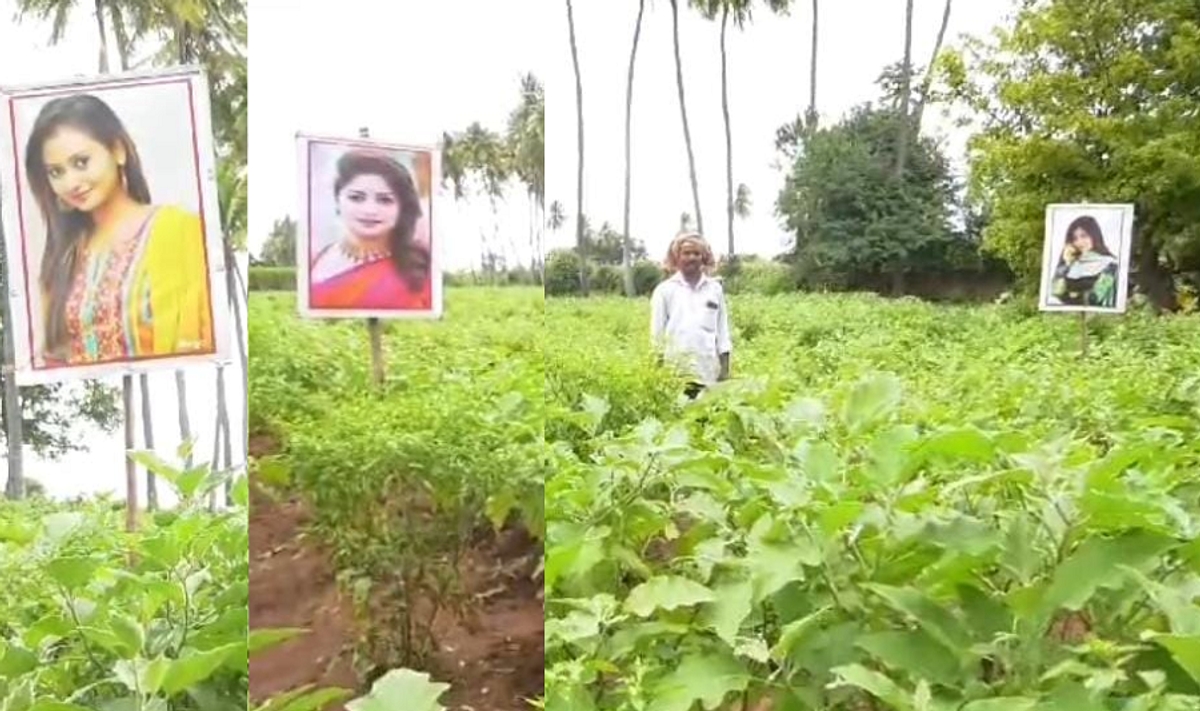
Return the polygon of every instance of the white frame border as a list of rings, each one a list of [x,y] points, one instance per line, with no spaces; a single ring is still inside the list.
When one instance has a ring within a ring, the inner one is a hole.
[[[0,88],[0,218],[4,224],[6,263],[9,267],[8,297],[13,318],[15,354],[13,368],[19,386],[43,384],[172,370],[195,365],[228,364],[232,362],[230,320],[232,315],[229,300],[221,210],[219,200],[209,84],[203,67],[185,66],[161,70],[131,72],[113,75],[80,76],[72,79]],[[196,142],[197,171],[204,225],[215,352],[210,354],[168,356],[94,365],[35,368],[29,332],[24,234],[18,206],[19,191],[15,182],[19,163],[13,143],[12,104],[15,100],[43,94],[58,94],[70,89],[99,90],[161,83],[172,78],[188,82],[191,94],[192,131]]]
[[[1136,216],[1135,207],[1132,203],[1051,203],[1046,205],[1044,220],[1043,252],[1039,284],[1039,310],[1044,312],[1065,313],[1123,314],[1127,311],[1129,276],[1133,257],[1132,238]],[[1054,269],[1053,262],[1058,235],[1052,234],[1055,213],[1062,210],[1119,210],[1121,214],[1120,246],[1117,251],[1118,261],[1117,292],[1116,305],[1111,308],[1049,304]]]
[[[446,208],[441,181],[441,149],[431,144],[401,143],[373,138],[350,138],[297,132],[295,136],[299,202],[296,239],[296,290],[298,311],[303,318],[318,319],[349,319],[440,320],[444,314],[444,289],[442,232],[439,228],[440,216]],[[311,180],[310,147],[313,143],[335,144],[350,148],[357,147],[391,151],[425,152],[430,155],[430,208],[429,223],[430,249],[431,305],[429,309],[412,310],[358,309],[323,309],[310,307],[311,260],[310,249],[310,215],[309,192]]]

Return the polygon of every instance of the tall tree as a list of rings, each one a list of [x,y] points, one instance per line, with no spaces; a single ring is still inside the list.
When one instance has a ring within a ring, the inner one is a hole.
[[[199,64],[204,67],[209,84],[217,158],[218,199],[220,203],[228,301],[233,316],[242,372],[249,372],[241,295],[247,291],[235,255],[245,249],[247,228],[247,170],[248,70],[246,59],[247,25],[245,0],[194,0],[187,3],[129,2],[125,14],[134,29],[134,41],[150,38],[157,42],[158,51],[149,58],[154,65],[163,66]],[[176,379],[181,427],[188,423],[185,380],[177,373]],[[243,398],[243,423],[249,423],[248,398]],[[224,403],[223,383],[218,378],[218,403]],[[181,432],[181,438],[190,438],[190,432]]]
[[[891,277],[894,292],[904,285],[895,275],[941,266],[948,245],[954,237],[949,220],[957,206],[949,162],[932,140],[921,140],[914,144],[909,167],[898,182],[894,176],[896,104],[885,99],[881,106],[861,105],[844,119],[805,136],[803,149],[797,153],[776,207],[795,238],[795,255],[801,279],[813,286],[861,286],[877,288],[881,278]]]
[[[261,255],[262,262],[267,266],[284,267],[296,266],[296,255],[297,223],[289,215],[281,219],[276,219],[263,245]]]
[[[914,0],[906,0],[906,17],[904,33],[904,55],[902,67],[902,84],[899,108],[897,114],[899,119],[896,129],[896,139],[897,147],[896,151],[895,174],[897,181],[902,177],[906,163],[911,131],[909,122],[911,98],[912,68],[912,35],[914,4]]]
[[[817,104],[818,50],[819,26],[819,0],[811,0],[811,38],[810,61],[810,95],[805,124],[812,130],[816,129],[818,121]]]
[[[635,285],[633,272],[630,239],[631,185],[631,127],[635,65],[645,7],[645,0],[639,0],[638,11],[630,53],[626,89],[626,107],[624,148],[625,168],[623,220],[623,237],[622,266],[625,292],[628,297],[635,296]]]
[[[747,219],[751,213],[752,201],[749,187],[741,182],[738,186],[734,203],[734,210],[736,215],[741,219]]]
[[[938,59],[942,49],[951,14],[953,0],[945,0],[941,21],[929,62],[926,68],[920,91],[916,99],[916,105],[913,111],[911,130],[919,134],[924,111],[930,96]]]
[[[725,137],[726,159],[726,203],[727,253],[732,260],[736,252],[734,228],[735,206],[735,194],[733,180],[733,162],[732,131],[729,102],[727,35],[731,20],[737,30],[742,30],[751,18],[752,13],[751,0],[693,0],[707,19],[713,20],[720,16],[721,100]],[[790,0],[769,0],[768,4],[775,13],[786,13]]]
[[[721,72],[721,98],[725,135],[726,161],[726,207],[727,229],[727,256],[732,260],[736,254],[735,247],[734,222],[735,209],[734,200],[732,138],[732,131],[728,95],[728,60],[726,40],[731,11],[734,23],[740,30],[750,15],[749,0],[719,0],[721,19],[720,42]]]
[[[562,203],[556,200],[552,202],[548,213],[547,224],[551,231],[557,232],[565,223],[566,218],[564,209]]]
[[[686,150],[689,164],[689,173],[698,230],[703,234],[703,225],[696,167],[686,107],[685,93],[679,35],[679,15],[678,0],[670,0],[672,12],[673,42],[677,89]]]
[[[1170,0],[1057,0],[1052,3],[1024,3],[1008,27],[990,42],[970,41],[962,53],[944,54],[941,70],[948,90],[973,113],[978,128],[971,140],[970,197],[991,215],[984,232],[984,247],[1005,260],[1022,277],[1033,283],[1041,263],[1045,204],[1053,202],[1129,202],[1136,206],[1134,284],[1161,310],[1177,307],[1173,272],[1200,271],[1200,126],[1200,74],[1196,71],[1200,37],[1195,3]]]
[[[583,90],[578,52],[573,8],[571,0],[566,0],[569,30],[569,36],[575,80],[577,120],[577,137],[576,232],[576,246],[580,255],[580,279],[582,295],[587,296],[589,292],[589,270],[586,258],[586,238],[585,225],[581,222],[583,214],[584,162],[584,143]]]
[[[544,161],[545,107],[543,86],[534,74],[526,74],[521,81],[521,98],[519,104],[510,114],[506,139],[513,172],[525,187],[531,210],[529,226],[530,268],[536,269],[538,261],[538,235],[542,221],[540,216],[544,209],[545,184]]]

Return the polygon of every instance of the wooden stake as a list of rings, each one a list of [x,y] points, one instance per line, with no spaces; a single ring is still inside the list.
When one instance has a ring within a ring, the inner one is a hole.
[[[127,511],[126,523],[127,531],[134,532],[138,530],[137,511],[138,494],[137,489],[137,467],[135,462],[129,454],[136,448],[136,418],[134,402],[134,383],[132,375],[124,375],[123,380],[124,426],[126,455],[125,459],[126,467]]]
[[[370,341],[370,350],[372,366],[373,380],[376,385],[383,385],[386,378],[386,371],[384,362],[382,340],[382,324],[378,318],[371,317],[367,319],[367,325]],[[361,127],[359,131],[360,138],[369,138],[370,132],[369,127]]]
[[[1087,358],[1089,342],[1088,319],[1088,311],[1080,312],[1080,353],[1082,358]]]
[[[372,317],[368,319],[367,323],[370,340],[370,345],[373,375],[373,378],[376,385],[381,385],[385,382],[386,376],[386,372],[383,357],[382,334],[382,326],[380,320]]]

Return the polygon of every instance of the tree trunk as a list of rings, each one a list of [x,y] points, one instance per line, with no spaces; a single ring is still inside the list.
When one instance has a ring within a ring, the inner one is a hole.
[[[586,297],[589,292],[589,278],[585,240],[583,204],[584,164],[584,135],[583,94],[572,4],[571,0],[566,0],[569,28],[570,45],[572,56],[575,80],[577,117],[577,180],[576,191],[577,195],[576,218],[576,244],[580,266],[580,283],[582,295]]]
[[[7,450],[7,473],[5,496],[12,500],[24,499],[25,487],[23,468],[23,414],[20,394],[12,367],[15,363],[15,332],[12,328],[11,303],[8,297],[7,269],[0,269],[0,284],[4,285],[0,293],[0,316],[3,320],[0,326],[3,330],[3,363],[8,366],[2,376],[3,387],[2,410]],[[0,223],[0,259],[6,259],[4,228]]]
[[[128,532],[133,532],[137,530],[138,519],[137,514],[137,465],[129,455],[136,447],[136,412],[134,404],[134,382],[131,375],[125,375],[122,380],[125,446],[126,484],[126,527]]]
[[[104,74],[109,74],[108,49],[108,43],[106,27],[104,18],[105,14],[105,0],[94,0],[94,11],[98,29],[100,42],[99,57],[99,73]]]
[[[630,229],[631,195],[631,121],[633,97],[633,87],[636,57],[644,13],[645,0],[639,0],[639,7],[628,67],[626,99],[625,138],[624,148],[625,156],[624,206],[623,225],[622,258],[625,290],[627,298],[635,296],[636,289],[633,276]]]
[[[942,47],[950,18],[953,0],[946,0],[939,30],[929,64],[922,82],[920,96],[918,97],[911,124],[912,140],[919,140],[921,122],[933,80],[935,63]]]
[[[912,67],[912,33],[914,0],[906,0],[906,14],[904,52],[902,71],[901,104],[898,112],[899,116],[897,126],[897,147],[895,167],[895,176],[897,180],[901,179],[905,173],[910,134],[910,111]]]
[[[818,17],[819,0],[812,0],[811,39],[810,70],[810,93],[806,124],[810,132],[816,130],[817,122],[817,79],[818,57],[818,34],[819,30]]]
[[[125,73],[129,68],[129,55],[132,43],[130,39],[125,25],[123,13],[119,2],[109,2],[108,6],[112,29],[117,47],[121,71]]]
[[[700,202],[695,161],[687,115],[679,38],[678,0],[671,0],[673,27],[673,38],[677,85],[683,130],[689,165],[690,182],[693,194],[696,226],[698,231],[703,235],[704,231]]]
[[[727,59],[726,41],[729,10],[729,6],[726,2],[723,6],[720,40],[721,71],[722,107],[724,123],[727,160],[726,165],[727,203],[726,207],[728,244],[727,249],[728,259],[732,262],[735,255],[734,218],[734,201],[732,167],[732,142],[731,125],[728,96]]]
[[[186,373],[181,370],[176,370],[175,375],[178,405],[178,418],[180,439],[188,451],[184,464],[189,470],[194,464],[194,453],[192,449],[192,435],[188,405],[186,381]]]
[[[1156,242],[1142,230],[1138,229],[1135,238],[1137,249],[1137,272],[1135,278],[1136,284],[1149,300],[1157,314],[1178,311],[1178,303],[1173,274],[1168,270],[1163,269],[1159,263],[1159,250]]]
[[[142,372],[139,376],[139,386],[141,397],[141,404],[143,427],[143,437],[146,450],[151,452],[155,450],[151,402],[148,374]],[[148,468],[146,474],[147,498],[147,511],[154,511],[158,509],[158,499],[155,474]]]

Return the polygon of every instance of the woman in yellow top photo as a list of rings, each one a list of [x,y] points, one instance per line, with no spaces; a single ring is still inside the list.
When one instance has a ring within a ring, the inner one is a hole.
[[[180,207],[153,204],[136,147],[118,116],[102,100],[87,94],[53,99],[42,108],[30,134],[25,151],[25,172],[48,229],[40,272],[44,342],[40,360],[46,366],[79,365],[119,362],[154,357],[214,352],[208,268],[204,233],[199,216]]]

